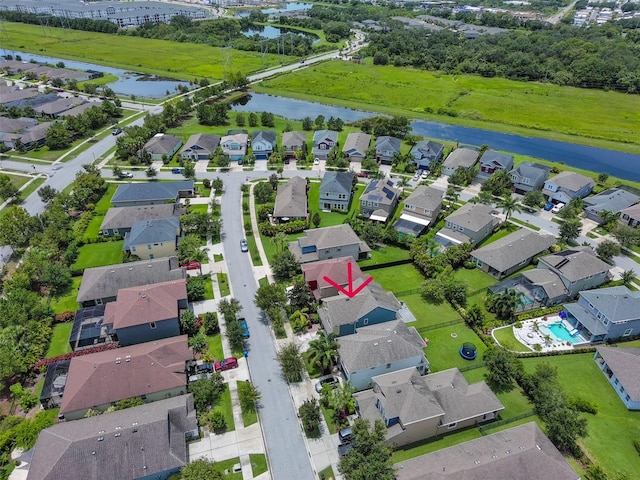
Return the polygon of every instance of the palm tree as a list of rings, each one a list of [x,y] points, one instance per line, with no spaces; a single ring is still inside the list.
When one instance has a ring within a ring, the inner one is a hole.
[[[497,315],[502,318],[507,319],[511,318],[516,310],[524,305],[523,293],[514,289],[507,289],[495,299],[494,308]]]
[[[622,282],[623,280],[624,285],[629,286],[637,277],[636,272],[633,270],[626,270],[622,272],[621,276]]]
[[[285,247],[287,240],[287,235],[283,232],[278,232],[273,238],[273,243],[276,245],[277,251],[283,251]]]
[[[508,221],[513,212],[522,212],[519,202],[512,197],[508,196],[503,198],[498,202],[498,206],[502,208],[502,212],[504,213],[506,217],[505,221],[509,222]]]
[[[205,247],[204,249],[200,249],[190,252],[189,256],[191,261],[198,262],[200,266],[199,270],[201,276],[203,274],[202,269],[202,263],[208,263],[209,258],[208,255],[208,251]]]
[[[308,351],[310,363],[319,367],[325,372],[329,371],[337,363],[337,355],[338,343],[336,340],[337,334],[333,333],[329,333],[323,331],[319,333],[320,337],[310,342]]]

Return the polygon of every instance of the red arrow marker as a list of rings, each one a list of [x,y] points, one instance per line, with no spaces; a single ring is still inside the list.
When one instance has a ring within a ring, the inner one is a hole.
[[[341,292],[348,296],[349,298],[353,298],[355,296],[367,286],[373,279],[372,277],[368,277],[359,287],[353,290],[352,265],[350,261],[347,265],[348,267],[348,290],[345,289],[336,282],[327,276],[322,277],[329,283]]]

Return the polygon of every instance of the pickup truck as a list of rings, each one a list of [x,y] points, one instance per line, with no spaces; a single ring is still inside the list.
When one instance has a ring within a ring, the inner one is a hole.
[[[246,338],[250,338],[250,333],[246,320],[243,318],[239,318],[238,321],[243,331],[243,336]]]

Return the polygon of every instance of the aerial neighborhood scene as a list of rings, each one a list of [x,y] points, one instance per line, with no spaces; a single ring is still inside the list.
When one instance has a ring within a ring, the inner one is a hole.
[[[0,480],[597,480],[640,479],[640,2],[633,0],[462,0],[427,2],[356,0],[305,1],[261,0],[143,1],[0,0]]]

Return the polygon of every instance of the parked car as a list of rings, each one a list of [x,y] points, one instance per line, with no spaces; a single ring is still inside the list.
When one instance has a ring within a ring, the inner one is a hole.
[[[181,265],[181,267],[186,269],[187,270],[196,270],[201,268],[201,264],[199,262],[193,261]]]
[[[360,178],[368,178],[369,176],[370,175],[366,172],[360,172],[355,175]]]
[[[133,178],[133,174],[131,172],[125,171],[121,171],[119,174],[119,178]]]
[[[319,165],[319,159],[317,158],[315,158],[313,164],[315,165]]]
[[[351,442],[352,434],[352,432],[351,427],[347,427],[342,429],[338,432],[338,436],[342,444],[349,443]]]
[[[213,373],[214,369],[214,367],[212,363],[203,363],[196,366],[196,374],[207,373]]]
[[[174,168],[170,171],[174,174],[180,174],[182,173],[182,169],[180,168]]]
[[[544,210],[546,211],[550,211],[554,206],[555,205],[551,202],[549,202],[544,206]]]
[[[248,245],[246,239],[242,239],[240,240],[241,252],[248,252]]]
[[[233,357],[230,357],[215,363],[214,367],[216,372],[221,371],[232,369],[238,367],[238,362],[237,358]]]
[[[426,180],[428,177],[428,170],[424,170],[422,173],[420,178],[423,180]]]
[[[322,389],[325,384],[330,386],[331,388],[335,388],[339,385],[339,381],[337,376],[332,375],[325,375],[327,376],[320,377],[319,381],[316,383],[315,388],[316,392],[321,393]]]
[[[565,204],[563,203],[558,203],[551,209],[551,213],[553,213],[555,214],[560,212],[565,206]]]
[[[238,321],[241,327],[243,332],[243,336],[246,338],[250,338],[250,333],[246,320],[243,318],[239,318]]]
[[[112,135],[116,136],[122,133],[124,131],[120,128],[116,128],[112,131]]]
[[[413,176],[412,180],[414,181],[418,181],[419,177],[420,179],[421,172],[419,171]]]

